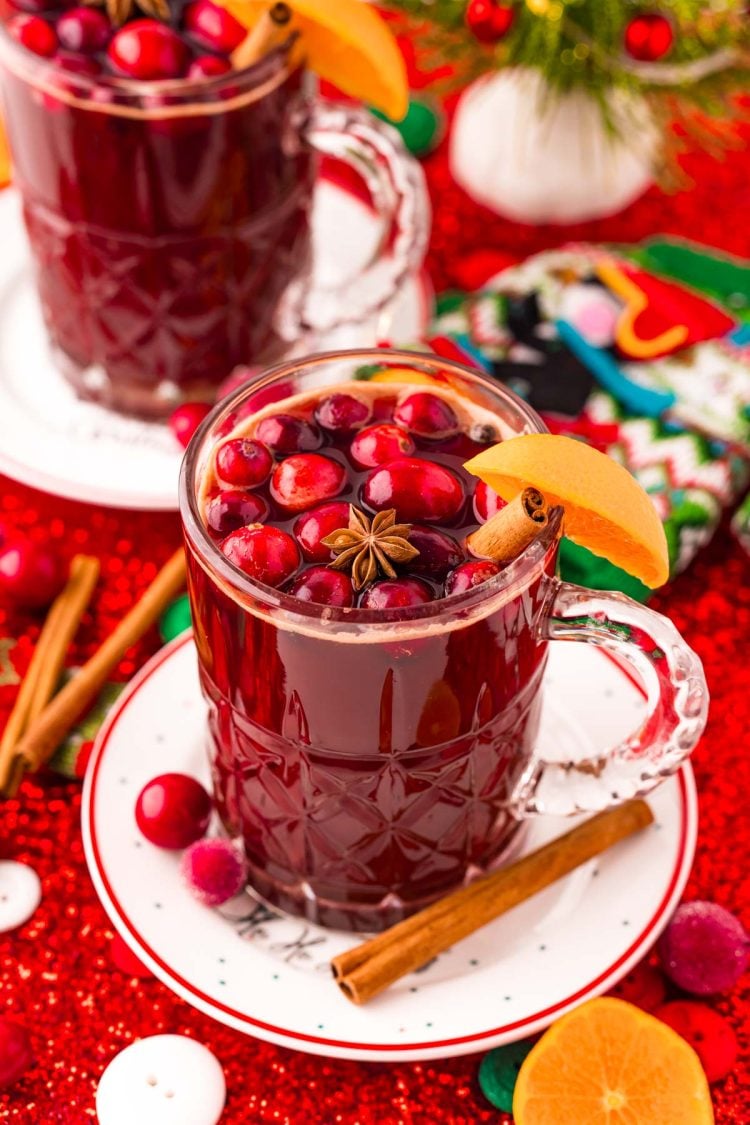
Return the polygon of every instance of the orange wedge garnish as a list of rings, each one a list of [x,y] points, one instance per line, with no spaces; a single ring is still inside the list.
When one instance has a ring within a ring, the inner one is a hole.
[[[10,182],[11,176],[11,168],[9,151],[2,121],[0,121],[0,188],[5,186]]]
[[[293,14],[292,29],[299,32],[305,59],[311,69],[345,93],[381,111],[393,120],[400,120],[405,116],[408,105],[408,85],[404,60],[394,37],[384,21],[371,6],[359,0],[287,0]],[[251,28],[271,5],[260,0],[217,0],[244,26]]]
[[[669,576],[668,548],[663,526],[647,493],[627,470],[609,457],[580,441],[560,435],[530,434],[509,439],[485,450],[467,463],[464,468],[481,479],[503,499],[509,502],[526,487],[533,487],[542,492],[551,506],[561,505],[565,510],[564,532],[567,537],[630,573],[652,588],[663,584]]]
[[[710,1092],[700,1061],[692,1047],[663,1022],[630,1004],[612,997],[591,1000],[553,1024],[529,1053],[521,1066],[513,1097],[514,1125],[711,1125],[714,1121]]]

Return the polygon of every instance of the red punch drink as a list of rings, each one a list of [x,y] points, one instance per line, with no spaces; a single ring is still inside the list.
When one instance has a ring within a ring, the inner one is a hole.
[[[389,353],[343,354],[280,369],[215,412],[187,453],[181,497],[188,550],[190,591],[203,690],[208,703],[210,752],[217,805],[227,831],[243,839],[253,888],[272,905],[327,925],[358,930],[381,929],[486,869],[506,850],[518,826],[509,807],[512,792],[529,763],[537,726],[546,646],[536,633],[549,575],[554,569],[559,528],[557,520],[508,568],[470,558],[465,538],[502,503],[461,467],[468,458],[504,437],[536,428],[533,413],[500,388],[435,359]],[[339,531],[350,546],[337,554],[329,544]],[[381,364],[373,379],[362,381],[372,363]]]

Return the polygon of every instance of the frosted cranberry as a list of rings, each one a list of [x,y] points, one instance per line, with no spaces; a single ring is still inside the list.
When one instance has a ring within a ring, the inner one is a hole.
[[[184,9],[184,27],[187,33],[203,45],[226,55],[231,54],[247,35],[247,29],[226,10],[215,5],[208,0],[197,0]]]
[[[429,586],[418,578],[400,578],[378,582],[369,587],[362,598],[361,604],[362,608],[371,609],[382,609],[405,608],[427,603],[433,600],[433,594]]]
[[[263,498],[251,493],[237,490],[227,490],[221,492],[210,501],[206,508],[206,523],[210,530],[223,537],[240,528],[252,524],[264,522],[268,515],[268,505]]]
[[[300,512],[339,494],[346,485],[346,471],[342,464],[322,455],[314,453],[294,454],[277,465],[272,475],[270,489],[272,496],[281,507],[290,512]]]
[[[153,19],[140,19],[128,23],[116,32],[109,45],[107,53],[109,60],[118,73],[143,80],[156,80],[182,77],[186,72],[189,62],[189,50],[177,33],[168,26]]]
[[[112,28],[109,20],[103,11],[85,7],[75,7],[64,13],[57,22],[56,29],[60,44],[69,51],[85,53],[95,53],[103,49],[109,39]]]
[[[50,57],[54,55],[58,45],[57,35],[54,29],[45,19],[35,15],[19,15],[11,18],[7,24],[7,30],[14,39],[31,52],[43,57]]]
[[[351,607],[354,603],[354,591],[351,578],[346,574],[321,565],[309,569],[297,578],[289,592],[301,601],[335,607]]]
[[[64,580],[63,569],[57,556],[39,544],[24,537],[18,536],[7,539],[0,551],[0,598],[6,598],[15,605],[31,608],[41,608],[49,605],[61,589]]]
[[[257,428],[256,436],[274,451],[282,454],[317,450],[322,443],[322,436],[317,426],[297,416],[286,414],[280,414],[262,419]]]
[[[371,413],[369,406],[363,401],[351,395],[341,393],[337,393],[327,397],[320,402],[315,412],[316,419],[320,426],[328,431],[336,433],[348,433],[362,426],[369,420]]]
[[[224,443],[218,450],[216,456],[216,471],[221,480],[228,484],[249,488],[260,486],[270,475],[274,460],[267,446],[256,440],[244,438],[237,438]]]
[[[408,434],[397,426],[389,424],[380,424],[363,430],[354,437],[350,449],[351,458],[360,468],[373,468],[413,453],[415,449],[414,442]]]
[[[182,849],[201,838],[207,830],[211,813],[211,798],[203,786],[191,776],[179,773],[168,773],[155,777],[141,790],[136,803],[135,814],[138,827],[148,841],[160,847],[170,849]]]
[[[369,474],[364,487],[364,497],[367,504],[377,510],[396,508],[398,520],[436,522],[451,519],[457,515],[464,501],[463,489],[458,479],[441,465],[414,458],[402,458],[374,470]]]
[[[33,1065],[34,1057],[29,1035],[25,1027],[9,1019],[0,1018],[0,1088],[4,1089],[12,1085]]]
[[[476,560],[466,562],[457,567],[447,578],[445,584],[445,594],[449,595],[463,593],[485,582],[499,573],[501,569],[499,565],[489,560]]]
[[[461,563],[465,556],[454,538],[434,528],[413,525],[409,534],[409,543],[419,551],[419,555],[409,563],[409,568],[412,572],[430,577],[441,582],[448,573]]]
[[[201,55],[192,62],[188,70],[187,79],[196,79],[217,77],[227,73],[232,69],[231,63],[227,60],[214,55]]]
[[[477,484],[474,495],[474,510],[478,520],[485,522],[506,506],[506,502],[499,497],[485,482],[480,480]]]
[[[320,541],[341,528],[349,527],[349,504],[342,501],[334,501],[319,506],[299,516],[294,525],[293,532],[306,561],[325,563],[331,560],[333,552]]]
[[[409,396],[398,405],[393,415],[394,421],[420,436],[430,438],[444,438],[457,432],[459,428],[459,419],[449,404],[443,399],[427,392],[419,392]]]
[[[185,449],[194,434],[211,409],[208,404],[199,402],[188,402],[180,405],[170,416],[169,425],[174,436]]]
[[[269,586],[278,587],[290,578],[299,565],[299,552],[294,540],[289,534],[275,527],[263,526],[259,527],[243,527],[231,533],[221,545],[222,552],[232,563],[250,577]]]

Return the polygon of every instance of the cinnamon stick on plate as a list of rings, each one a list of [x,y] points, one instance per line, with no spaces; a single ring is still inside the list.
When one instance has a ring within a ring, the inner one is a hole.
[[[597,814],[536,851],[446,897],[374,938],[334,958],[331,963],[334,977],[343,994],[355,1004],[364,1004],[406,974],[415,970],[462,939],[532,896],[615,844],[653,823],[653,815],[645,800],[632,800],[610,810]]]
[[[472,554],[478,557],[491,559],[499,563],[507,563],[518,557],[547,524],[549,517],[548,505],[542,493],[532,487],[527,487],[510,502],[468,537],[467,545]]]
[[[182,547],[171,557],[139,600],[94,654],[41,712],[15,747],[15,756],[21,760],[25,769],[34,770],[47,761],[78,717],[93,701],[111,673],[127,650],[156,622],[166,607],[185,586],[186,562]]]

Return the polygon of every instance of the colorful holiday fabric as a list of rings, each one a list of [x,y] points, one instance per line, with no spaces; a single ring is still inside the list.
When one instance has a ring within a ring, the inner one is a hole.
[[[732,522],[732,530],[739,542],[746,552],[750,555],[750,492],[745,498],[743,502],[736,512]]]

